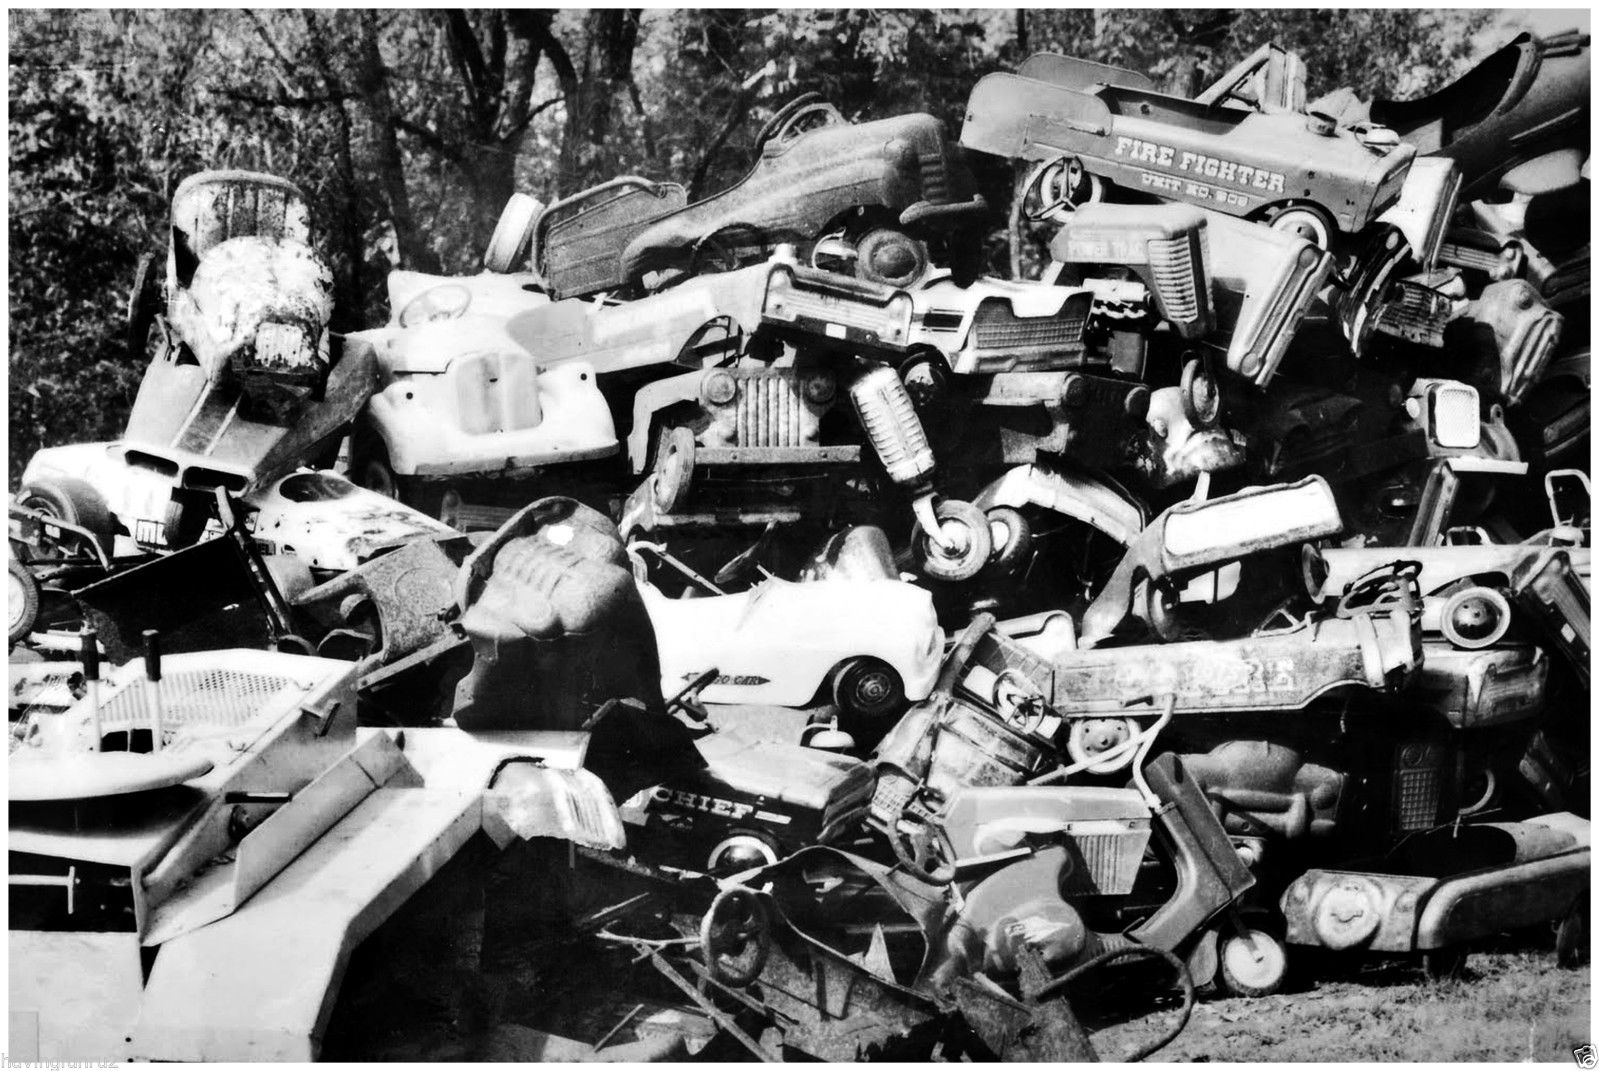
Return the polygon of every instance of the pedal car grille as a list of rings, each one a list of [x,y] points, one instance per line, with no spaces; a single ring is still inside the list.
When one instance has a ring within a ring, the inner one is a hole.
[[[1382,306],[1377,315],[1375,327],[1379,332],[1438,349],[1443,345],[1443,333],[1451,312],[1449,299],[1429,288],[1401,281],[1394,288],[1392,295]]]
[[[1150,836],[1147,819],[1140,828],[1097,832],[1079,832],[1067,827],[1074,863],[1064,882],[1063,892],[1090,895],[1123,895],[1131,892]]]
[[[934,203],[944,203],[950,200],[949,185],[944,163],[944,154],[942,147],[919,154],[919,161],[922,196],[926,201]]]
[[[782,375],[756,374],[734,375],[738,385],[736,428],[736,443],[743,446],[799,446],[806,441],[805,412],[796,378]],[[814,425],[809,438],[814,439]]]
[[[1006,351],[1039,348],[1048,348],[1066,351],[1081,351],[1085,317],[1065,314],[1047,318],[1017,318],[1005,303],[986,303],[977,313],[974,324],[974,333],[977,346],[983,350]]]
[[[707,372],[702,382],[701,397],[713,422],[703,435],[704,445],[757,448],[806,447],[818,444],[820,417],[830,406],[835,390],[831,377],[824,373],[801,374],[792,369],[720,369]]]
[[[1437,825],[1444,780],[1444,748],[1440,745],[1411,742],[1397,746],[1392,797],[1392,819],[1396,832],[1408,832],[1429,829]]]
[[[1195,276],[1191,241],[1186,234],[1172,238],[1148,240],[1147,248],[1156,289],[1164,305],[1168,318],[1176,322],[1190,322],[1198,319],[1200,314],[1200,298],[1194,283]]]

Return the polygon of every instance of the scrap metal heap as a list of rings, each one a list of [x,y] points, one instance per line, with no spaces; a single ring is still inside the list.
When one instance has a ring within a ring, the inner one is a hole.
[[[471,844],[490,845],[544,895],[543,844],[606,891],[558,940],[632,952],[683,1005],[753,1057],[1095,1059],[1069,994],[1078,977],[1117,973],[1184,993],[1163,1045],[1185,1023],[1197,988],[1253,997],[1278,991],[1302,947],[1416,955],[1433,976],[1457,973],[1473,940],[1554,922],[1562,965],[1587,958],[1591,519],[1589,477],[1588,38],[1516,39],[1452,86],[1419,101],[1307,100],[1299,57],[1265,46],[1192,100],[1164,95],[1138,73],[1045,53],[976,84],[957,140],[927,114],[854,122],[811,93],[778,112],[744,181],[694,205],[678,185],[625,176],[549,205],[514,195],[473,278],[391,273],[391,323],[341,337],[328,331],[329,283],[299,191],[271,175],[206,171],[176,191],[164,282],[145,264],[130,304],[129,344],[151,363],[122,440],[40,450],[10,508],[12,1008],[13,1051],[41,1058],[308,1059],[323,1051],[352,951],[461,867],[495,927]],[[984,154],[1028,172],[1012,202],[1012,232],[1047,244],[1050,261],[1021,280],[985,275]]]

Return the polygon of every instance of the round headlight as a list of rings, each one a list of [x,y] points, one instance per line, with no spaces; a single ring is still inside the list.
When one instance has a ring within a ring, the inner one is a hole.
[[[725,406],[733,401],[737,393],[736,383],[731,375],[724,371],[717,370],[708,373],[702,381],[702,395],[710,405]]]

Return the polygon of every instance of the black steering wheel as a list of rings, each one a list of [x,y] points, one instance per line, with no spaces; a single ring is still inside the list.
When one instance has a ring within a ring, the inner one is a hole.
[[[945,886],[952,882],[956,874],[954,846],[942,824],[918,808],[907,806],[890,823],[887,831],[889,841],[899,865],[912,876],[930,885]]]
[[[776,531],[777,525],[776,521],[769,521],[762,533],[752,545],[725,564],[713,577],[713,583],[720,587],[734,582],[752,568],[767,549]]]
[[[733,885],[718,892],[702,921],[700,936],[702,956],[711,977],[729,987],[738,988],[749,985],[760,975],[772,947],[771,921],[764,901],[754,890]]]
[[[812,91],[801,94],[784,106],[760,128],[755,140],[757,151],[762,150],[768,141],[786,141],[811,128],[805,125],[806,121],[817,116],[824,116],[824,121],[814,125],[818,127],[844,122],[843,115],[820,93]]]

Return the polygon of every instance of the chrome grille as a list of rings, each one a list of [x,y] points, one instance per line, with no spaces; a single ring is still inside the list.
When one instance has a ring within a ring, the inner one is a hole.
[[[1443,334],[1450,315],[1450,303],[1445,296],[1427,287],[1400,281],[1393,289],[1391,296],[1380,308],[1375,323],[1375,329],[1385,334],[1435,348],[1443,346]]]
[[[1110,832],[1077,833],[1068,828],[1067,832],[1074,850],[1074,865],[1066,877],[1063,892],[1082,894],[1122,895],[1131,891],[1150,836],[1149,828]]]
[[[1064,350],[1081,350],[1085,318],[1080,315],[1067,315],[1045,318],[1017,318],[1004,303],[992,303],[979,310],[973,327],[977,346],[986,350],[1012,350],[1047,347]]]
[[[1181,323],[1197,320],[1200,315],[1200,296],[1196,290],[1194,280],[1193,247],[1188,237],[1184,235],[1167,239],[1151,239],[1147,245],[1156,290],[1170,320]]]
[[[1444,781],[1444,766],[1445,750],[1441,745],[1412,743],[1397,746],[1392,796],[1392,819],[1396,832],[1409,832],[1429,829],[1437,826]]]
[[[782,372],[766,371],[733,371],[737,386],[735,444],[744,447],[791,447],[814,443],[817,434],[815,417],[809,414],[800,394],[800,382],[796,376]]]
[[[944,154],[941,148],[919,154],[920,177],[923,197],[926,201],[934,203],[946,203],[950,199],[947,175],[944,164]]]
[[[1502,388],[1510,405],[1519,402],[1528,389],[1540,379],[1553,354],[1561,332],[1562,322],[1558,314],[1550,312],[1538,317],[1519,341],[1512,359],[1503,373],[1505,379]]]

